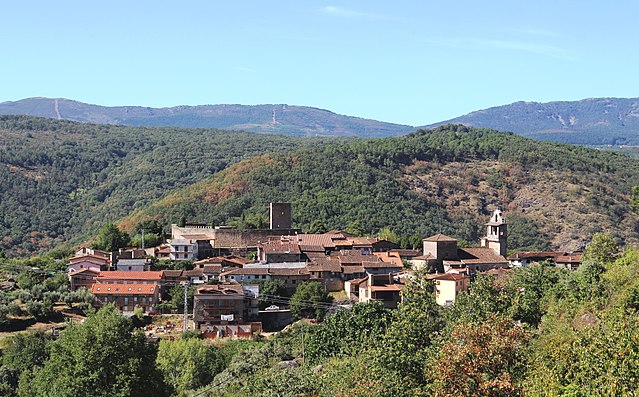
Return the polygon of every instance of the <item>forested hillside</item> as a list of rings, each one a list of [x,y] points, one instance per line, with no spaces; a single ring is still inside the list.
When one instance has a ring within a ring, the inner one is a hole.
[[[573,144],[601,146],[606,145],[639,145],[639,98],[591,98],[578,101],[561,101],[545,103],[529,102],[519,102],[477,111],[456,118],[431,125],[431,127],[453,123],[482,128],[490,128],[502,131],[510,131],[532,138]]]
[[[395,136],[413,131],[415,127],[337,114],[327,110],[303,106],[280,104],[248,105],[231,104],[188,106],[178,106],[167,108],[154,108],[138,106],[125,106],[109,107],[89,104],[66,99],[40,98],[28,98],[18,101],[0,103],[0,114],[18,114],[92,123],[138,126],[168,126],[186,128],[212,128],[238,130],[253,132],[313,137],[320,136],[349,136],[376,137]]]
[[[185,217],[189,220],[220,225],[228,221],[266,215],[265,204],[271,201],[292,201],[295,225],[305,230],[354,228],[364,233],[375,233],[386,226],[403,238],[403,245],[417,244],[424,235],[442,232],[475,244],[483,231],[480,226],[494,206],[504,207],[509,224],[510,248],[543,249],[554,247],[568,249],[581,248],[593,233],[606,230],[623,240],[636,241],[639,217],[629,209],[629,196],[633,186],[639,184],[639,162],[619,154],[554,143],[535,141],[511,134],[459,126],[445,126],[430,130],[422,130],[407,136],[304,149],[285,154],[268,154],[245,161],[167,197],[137,212],[121,223],[127,230],[144,219],[155,219],[167,224]]]
[[[305,146],[314,146],[327,141],[206,129],[190,129],[143,127],[129,127],[87,124],[22,116],[0,116],[0,247],[8,254],[21,255],[52,247],[68,241],[79,242],[81,238],[91,236],[104,221],[119,219],[176,189],[185,187],[248,157],[268,152],[291,150]]]

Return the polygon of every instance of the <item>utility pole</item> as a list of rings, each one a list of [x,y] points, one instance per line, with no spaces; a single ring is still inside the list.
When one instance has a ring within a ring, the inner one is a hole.
[[[301,325],[302,329],[302,361],[305,362],[305,351],[304,334],[305,328],[303,324]]]
[[[184,288],[184,315],[183,322],[184,320],[183,328],[183,332],[187,332],[188,330],[188,299],[189,281],[185,281],[187,282],[183,282]]]
[[[144,229],[141,229],[142,245],[143,246],[141,247],[144,251],[145,247],[145,241],[144,237],[145,231]]]

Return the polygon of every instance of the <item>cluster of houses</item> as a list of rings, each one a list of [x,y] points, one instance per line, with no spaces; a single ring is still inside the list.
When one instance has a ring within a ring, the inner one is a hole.
[[[456,239],[440,234],[424,238],[422,251],[400,249],[397,244],[378,238],[360,237],[338,230],[320,234],[306,234],[291,228],[291,206],[287,203],[270,203],[270,229],[240,230],[202,225],[172,226],[172,237],[166,245],[145,251],[135,250],[113,253],[83,248],[69,261],[68,268],[72,288],[86,287],[95,295],[95,305],[114,304],[123,312],[131,312],[137,308],[149,313],[166,297],[169,290],[178,285],[195,285],[193,319],[197,329],[214,336],[227,335],[248,335],[260,329],[260,320],[271,314],[259,310],[259,283],[269,280],[279,280],[290,295],[301,283],[318,282],[329,292],[343,291],[351,302],[377,301],[390,308],[395,308],[402,299],[401,291],[417,269],[423,269],[433,284],[437,303],[446,306],[453,304],[458,293],[468,289],[470,279],[480,272],[488,272],[498,276],[514,266],[524,266],[532,262],[547,261],[572,269],[579,265],[581,258],[579,253],[553,252],[519,252],[507,257],[507,226],[501,211],[496,210],[486,225],[486,235],[475,249],[459,247]],[[192,270],[153,270],[149,256],[176,261],[194,260]],[[254,252],[256,258],[253,262],[245,259],[248,252]]]

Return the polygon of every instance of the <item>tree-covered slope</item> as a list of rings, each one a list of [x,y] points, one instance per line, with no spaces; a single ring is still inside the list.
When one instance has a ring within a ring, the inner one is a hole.
[[[567,101],[543,103],[529,102],[519,102],[477,111],[456,118],[431,125],[431,127],[453,123],[476,127],[496,129],[502,131],[511,131],[531,138],[583,145],[639,145],[639,98],[594,98],[578,101]]]
[[[190,129],[97,125],[20,116],[0,116],[0,248],[11,254],[27,254],[68,241],[76,242],[93,234],[103,221],[119,219],[175,190],[199,181],[243,159],[267,152],[292,150],[304,146],[311,146],[331,141],[204,129]]]
[[[191,221],[222,224],[235,217],[248,217],[267,213],[265,204],[271,201],[292,201],[295,225],[309,231],[320,221],[329,229],[346,227],[353,221],[360,222],[365,232],[373,234],[386,226],[405,238],[404,242],[415,242],[425,235],[441,232],[475,243],[483,232],[480,226],[495,206],[504,208],[510,224],[511,248],[543,249],[552,246],[567,249],[580,248],[594,232],[609,231],[622,239],[633,241],[637,239],[638,216],[629,210],[629,196],[632,186],[639,184],[639,162],[621,155],[573,146],[531,140],[511,134],[459,126],[447,126],[429,130],[424,130],[402,137],[363,141],[299,150],[291,153],[271,154],[247,160],[139,210],[120,224],[128,229],[144,219],[156,219],[167,224],[185,217]]]
[[[380,137],[401,135],[413,131],[414,127],[336,114],[327,110],[309,107],[280,104],[268,104],[252,106],[233,104],[190,106],[179,106],[167,108],[155,108],[136,106],[127,106],[109,107],[89,104],[66,99],[38,98],[28,98],[17,101],[0,103],[0,114],[18,114],[93,123],[138,126],[169,126],[187,128],[212,128],[238,130],[253,132],[313,137],[318,136],[347,136]]]

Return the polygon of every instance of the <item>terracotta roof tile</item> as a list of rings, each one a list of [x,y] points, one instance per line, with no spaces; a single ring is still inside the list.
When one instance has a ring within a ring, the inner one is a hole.
[[[98,275],[98,280],[155,280],[160,281],[163,277],[163,271],[107,271],[105,272],[101,272],[99,276]]]

